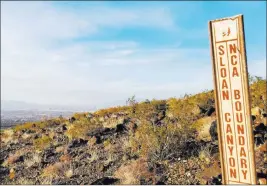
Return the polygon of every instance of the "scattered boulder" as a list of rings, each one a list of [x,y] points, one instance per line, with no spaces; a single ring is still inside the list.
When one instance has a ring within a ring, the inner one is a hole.
[[[263,152],[267,152],[267,141],[263,144],[260,145],[255,149]]]
[[[266,178],[259,178],[259,184],[262,185],[267,185],[267,181]]]
[[[255,107],[251,109],[251,115],[256,116],[260,116],[262,111],[259,107]]]
[[[202,118],[196,121],[193,125],[193,126],[197,131],[198,134],[197,137],[198,140],[207,141],[211,141],[212,139],[211,135],[210,134],[210,130],[212,123],[215,119],[215,117],[206,117]]]

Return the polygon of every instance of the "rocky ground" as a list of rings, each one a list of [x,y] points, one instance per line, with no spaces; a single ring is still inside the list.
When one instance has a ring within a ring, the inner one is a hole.
[[[24,124],[11,129],[1,131],[0,168],[0,184],[7,184],[129,184],[221,184],[221,175],[216,124],[216,114],[214,106],[213,92],[206,92],[197,95],[189,96],[179,99],[172,99],[158,101],[154,100],[141,103],[130,100],[130,106],[111,108],[98,111],[94,113],[84,113],[76,114],[67,120],[62,118]],[[267,125],[266,102],[266,81],[264,81],[265,91],[261,89],[262,82],[256,82],[252,87],[252,112],[255,146],[257,175],[259,184],[266,184],[267,174]]]

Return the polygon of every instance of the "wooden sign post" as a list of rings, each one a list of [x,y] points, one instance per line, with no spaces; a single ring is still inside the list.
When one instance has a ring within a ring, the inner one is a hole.
[[[219,145],[220,150],[223,184],[256,184],[256,177],[254,151],[254,143],[250,105],[247,64],[246,59],[245,41],[243,17],[242,15],[215,20],[209,22],[209,26],[211,50],[213,69],[214,81],[215,89],[216,111],[218,127]]]

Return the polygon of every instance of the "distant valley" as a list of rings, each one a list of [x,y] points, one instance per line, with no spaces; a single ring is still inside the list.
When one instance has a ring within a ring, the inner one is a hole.
[[[20,124],[26,122],[38,121],[43,119],[46,118],[48,119],[58,117],[60,116],[65,117],[69,117],[74,113],[76,112],[93,111],[96,109],[95,108],[91,106],[82,106],[78,105],[74,106],[69,106],[63,105],[65,106],[51,105],[45,105],[30,103],[19,101],[9,101],[1,100],[1,129],[11,127],[15,125]]]

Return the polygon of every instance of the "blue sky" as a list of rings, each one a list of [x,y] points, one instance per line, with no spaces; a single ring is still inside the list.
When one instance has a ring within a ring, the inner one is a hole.
[[[134,94],[141,99],[163,99],[171,97],[178,97],[186,93],[196,93],[203,90],[213,88],[208,31],[208,20],[244,14],[249,73],[256,75],[266,77],[266,2],[233,2],[229,1],[221,2],[193,2],[165,1],[147,2],[133,1],[135,2],[111,1],[85,2],[57,1],[53,2],[1,2],[1,28],[2,36],[1,40],[2,52],[1,61],[2,65],[1,90],[3,100],[15,100],[45,104],[85,104],[100,107],[116,104],[124,104],[126,99]]]

